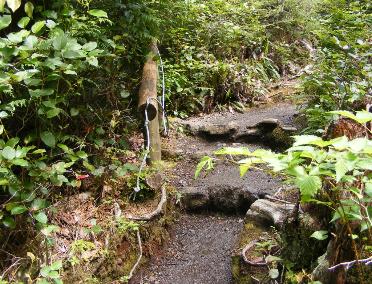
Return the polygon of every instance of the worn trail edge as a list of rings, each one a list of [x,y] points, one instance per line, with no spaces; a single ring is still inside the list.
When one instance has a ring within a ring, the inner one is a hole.
[[[176,134],[167,141],[167,146],[163,151],[164,157],[177,160],[176,167],[172,170],[170,179],[171,184],[176,187],[181,195],[181,206],[183,210],[180,217],[170,230],[170,239],[164,247],[162,253],[152,256],[148,265],[139,270],[129,283],[134,284],[140,283],[149,284],[197,284],[219,283],[223,284],[236,283],[232,271],[232,256],[239,254],[241,237],[242,232],[247,233],[244,215],[254,202],[260,200],[254,210],[248,213],[249,218],[260,214],[260,204],[269,205],[263,217],[274,223],[279,222],[276,217],[286,211],[281,208],[271,201],[262,202],[263,198],[274,195],[283,187],[280,179],[272,176],[263,169],[251,171],[241,180],[237,167],[227,162],[219,162],[211,173],[196,180],[193,177],[196,165],[201,157],[205,155],[211,155],[215,150],[229,146],[244,146],[252,150],[277,144],[280,148],[285,143],[288,136],[294,134],[297,128],[295,123],[296,109],[292,104],[282,103],[274,106],[268,106],[252,109],[242,113],[226,113],[214,114],[199,118],[176,122],[176,127],[182,127],[193,135]],[[285,133],[287,138],[277,137],[275,132]],[[260,229],[253,228],[252,235],[261,234]],[[275,213],[275,206],[282,210]]]

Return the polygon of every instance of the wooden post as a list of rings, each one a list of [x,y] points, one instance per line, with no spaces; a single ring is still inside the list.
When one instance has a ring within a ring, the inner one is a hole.
[[[157,63],[154,59],[157,53],[156,42],[152,42],[150,46],[150,52],[148,56],[147,60],[144,66],[142,79],[140,88],[139,93],[139,99],[138,110],[144,121],[146,120],[146,111],[147,113],[147,118],[149,121],[149,137],[145,136],[145,140],[150,139],[150,164],[155,163],[161,160],[161,144],[158,112],[157,91],[158,69]]]

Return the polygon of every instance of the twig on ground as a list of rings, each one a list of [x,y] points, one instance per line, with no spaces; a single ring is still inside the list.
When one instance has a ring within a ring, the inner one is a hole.
[[[129,274],[127,279],[130,280],[132,278],[135,271],[137,267],[140,263],[143,255],[142,243],[140,233],[138,229],[137,231],[137,235],[139,250],[140,250],[138,258],[135,264],[132,268]]]
[[[359,263],[367,265],[372,265],[372,257],[369,257],[369,258],[357,260],[355,260],[347,262],[343,262],[333,266],[327,269],[331,271],[332,271],[336,269],[336,268],[343,267],[347,270],[354,265],[354,264]]]
[[[153,212],[146,214],[142,216],[128,216],[127,219],[137,221],[149,221],[153,219],[163,212],[163,208],[165,203],[166,205],[167,197],[167,192],[165,187],[164,184],[161,188],[162,192],[161,197],[161,199],[157,207]]]

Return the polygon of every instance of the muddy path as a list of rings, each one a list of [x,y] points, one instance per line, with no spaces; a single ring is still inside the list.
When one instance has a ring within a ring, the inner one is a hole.
[[[264,168],[257,170],[250,171],[244,178],[240,178],[238,168],[230,163],[225,161],[217,162],[214,171],[195,180],[194,176],[195,168],[201,157],[205,155],[212,155],[214,151],[224,147],[232,147],[243,146],[253,150],[259,148],[283,148],[287,142],[281,135],[287,137],[296,133],[298,127],[295,122],[297,114],[296,108],[292,104],[284,102],[247,110],[243,113],[219,113],[198,117],[183,121],[175,121],[173,127],[181,131],[176,132],[164,142],[163,151],[164,159],[176,161],[176,165],[168,175],[168,182],[177,189],[180,197],[181,215],[170,230],[170,238],[160,254],[153,256],[147,266],[140,269],[129,283],[160,284],[213,284],[225,284],[236,283],[232,274],[232,267],[231,258],[244,226],[245,214],[254,202],[267,196],[275,196],[283,187],[282,180],[269,174]]]

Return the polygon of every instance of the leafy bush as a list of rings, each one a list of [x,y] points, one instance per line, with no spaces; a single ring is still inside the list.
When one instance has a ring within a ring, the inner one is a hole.
[[[367,138],[357,138],[349,141],[345,136],[326,141],[319,137],[311,135],[294,136],[296,142],[283,154],[277,154],[267,150],[259,149],[253,152],[246,148],[226,148],[216,151],[215,155],[231,155],[245,158],[238,161],[241,176],[245,175],[248,170],[258,164],[268,164],[276,172],[283,173],[299,190],[302,203],[316,204],[321,206],[325,206],[331,210],[331,216],[319,216],[329,220],[332,225],[324,231],[319,231],[308,237],[312,237],[323,240],[333,237],[332,255],[329,256],[331,266],[354,258],[358,259],[369,254],[370,233],[372,228],[372,178],[371,174],[372,166],[372,142]],[[372,114],[368,112],[359,112],[355,115],[346,111],[333,113],[344,115],[360,123],[372,122]],[[210,171],[213,167],[213,159],[206,157],[198,165],[196,175],[199,175],[203,167]],[[359,275],[359,279],[363,279],[364,275]]]
[[[309,122],[309,126],[308,131],[321,131],[330,120],[331,116],[327,115],[326,111],[342,109],[349,110],[358,110],[365,109],[366,104],[372,99],[368,93],[370,87],[369,82],[371,78],[370,47],[370,39],[371,21],[370,12],[371,4],[367,1],[348,1],[340,0],[338,1],[324,1],[320,14],[319,20],[321,24],[319,29],[314,30],[318,43],[317,56],[315,65],[311,73],[304,78],[304,90],[303,95],[308,104],[306,111]]]

